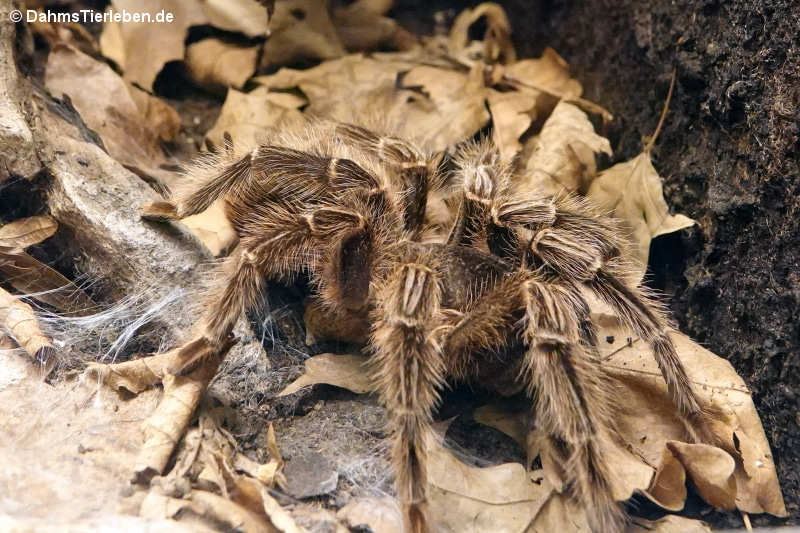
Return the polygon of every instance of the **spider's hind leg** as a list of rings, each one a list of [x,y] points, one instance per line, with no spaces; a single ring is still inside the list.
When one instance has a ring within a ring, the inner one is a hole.
[[[547,435],[545,451],[551,461],[561,467],[572,495],[586,507],[591,529],[598,533],[617,533],[624,529],[626,517],[620,505],[614,499],[612,489],[612,470],[601,445],[604,439],[610,442],[617,438],[612,399],[613,383],[596,354],[593,332],[584,331],[589,308],[575,287],[536,279],[529,279],[522,284],[522,295],[525,311],[523,334],[527,350],[522,365],[520,377],[527,387],[529,397],[534,398],[537,426]]]

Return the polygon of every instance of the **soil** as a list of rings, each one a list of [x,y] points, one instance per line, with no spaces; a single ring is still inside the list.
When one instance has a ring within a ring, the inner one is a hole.
[[[609,109],[616,116],[608,131],[617,161],[635,156],[655,128],[673,69],[677,70],[677,83],[667,120],[656,145],[655,165],[664,179],[667,204],[699,221],[695,229],[652,241],[650,284],[668,293],[679,328],[719,355],[726,356],[750,386],[773,451],[791,523],[800,522],[800,268],[800,141],[800,5],[791,0],[734,1],[636,0],[539,1],[533,4],[517,0],[504,3],[514,25],[515,42],[522,56],[538,55],[545,46],[553,47],[568,62],[585,89],[585,97]]]

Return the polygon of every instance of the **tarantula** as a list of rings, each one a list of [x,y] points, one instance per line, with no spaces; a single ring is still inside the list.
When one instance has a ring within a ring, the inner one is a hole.
[[[467,143],[456,156],[449,192],[458,200],[457,214],[447,232],[438,238],[425,219],[431,199],[447,192],[438,154],[429,153],[414,143],[347,123],[315,124],[299,135],[288,135],[237,157],[229,141],[223,153],[189,170],[187,184],[170,199],[145,206],[145,217],[176,220],[203,211],[221,197],[240,241],[216,274],[195,339],[180,348],[186,366],[200,353],[224,344],[241,312],[256,305],[267,279],[288,280],[302,271],[309,275],[318,297],[332,312],[360,315],[368,323],[379,396],[387,411],[392,440],[391,457],[407,532],[428,532],[425,437],[446,380],[486,379],[511,371],[530,399],[537,426],[548,436],[544,452],[551,464],[561,465],[571,495],[587,509],[593,532],[622,531],[626,515],[611,495],[611,469],[599,443],[600,435],[616,436],[613,381],[600,360],[584,291],[588,290],[609,304],[634,333],[649,343],[676,405],[686,418],[690,439],[707,439],[704,411],[670,340],[665,314],[647,293],[630,280],[620,254],[626,244],[611,218],[598,215],[576,199],[549,197],[516,191],[514,171],[489,143]]]

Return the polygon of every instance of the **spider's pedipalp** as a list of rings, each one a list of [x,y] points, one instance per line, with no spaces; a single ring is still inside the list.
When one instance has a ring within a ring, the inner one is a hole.
[[[442,185],[437,170],[440,156],[427,154],[411,143],[393,136],[380,136],[364,127],[341,123],[336,125],[335,132],[347,143],[351,144],[375,157],[394,172],[399,182],[395,185],[402,207],[405,230],[417,237],[422,230],[430,191],[438,189]]]
[[[397,495],[404,510],[407,533],[423,533],[428,531],[425,513],[427,490],[426,440],[430,431],[432,412],[439,400],[439,390],[444,383],[446,369],[442,353],[433,335],[439,319],[440,291],[438,275],[432,267],[422,262],[399,264],[384,284],[377,300],[381,303],[375,314],[372,342],[376,358],[376,372],[382,403],[386,406],[392,442],[391,456],[396,476]]]

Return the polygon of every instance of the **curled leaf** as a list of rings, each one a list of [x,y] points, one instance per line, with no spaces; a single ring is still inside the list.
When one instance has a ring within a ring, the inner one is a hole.
[[[733,458],[724,450],[704,444],[691,444],[671,441],[666,444],[670,450],[685,468],[702,498],[715,507],[720,509],[731,510],[736,508],[736,500],[737,488],[734,473],[736,464]]]
[[[663,196],[661,179],[653,166],[649,153],[645,151],[632,160],[615,165],[599,174],[592,182],[588,190],[587,197],[600,207],[612,213],[617,217],[625,221],[631,229],[634,242],[638,245],[636,259],[643,265],[647,264],[651,239],[658,236],[674,232],[694,225],[695,221],[681,214],[671,215]]]
[[[190,45],[186,51],[186,63],[189,74],[197,83],[213,86],[218,85],[241,88],[251,76],[255,70],[259,51],[259,47],[242,47],[229,44],[219,39],[209,38]]]
[[[48,373],[52,363],[51,357],[54,349],[49,338],[43,334],[39,326],[38,321],[30,305],[0,288],[0,324],[17,343],[36,361],[42,364]]]
[[[475,62],[466,52],[470,45],[469,31],[472,26],[481,19],[485,19],[486,30],[482,40],[483,51],[482,60],[487,63],[513,64],[516,60],[516,53],[510,37],[511,31],[511,25],[505,11],[500,4],[485,1],[474,8],[463,10],[454,21],[449,37],[449,48],[452,55],[468,64]]]
[[[328,384],[348,389],[357,393],[370,392],[374,390],[374,385],[366,367],[368,356],[354,354],[338,355],[327,353],[311,357],[305,361],[305,372],[277,395],[284,396],[296,392],[302,388],[314,384]]]
[[[522,158],[522,165],[527,172],[517,187],[522,190],[537,190],[546,194],[554,195],[582,191],[594,177],[596,170],[595,153],[612,154],[609,140],[596,133],[586,114],[576,106],[562,101],[555,108],[544,124],[540,133],[529,140],[524,147]]]
[[[53,235],[58,228],[58,224],[56,220],[50,216],[44,215],[40,215],[16,220],[0,227],[0,247],[16,248],[23,249],[43,241]]]

